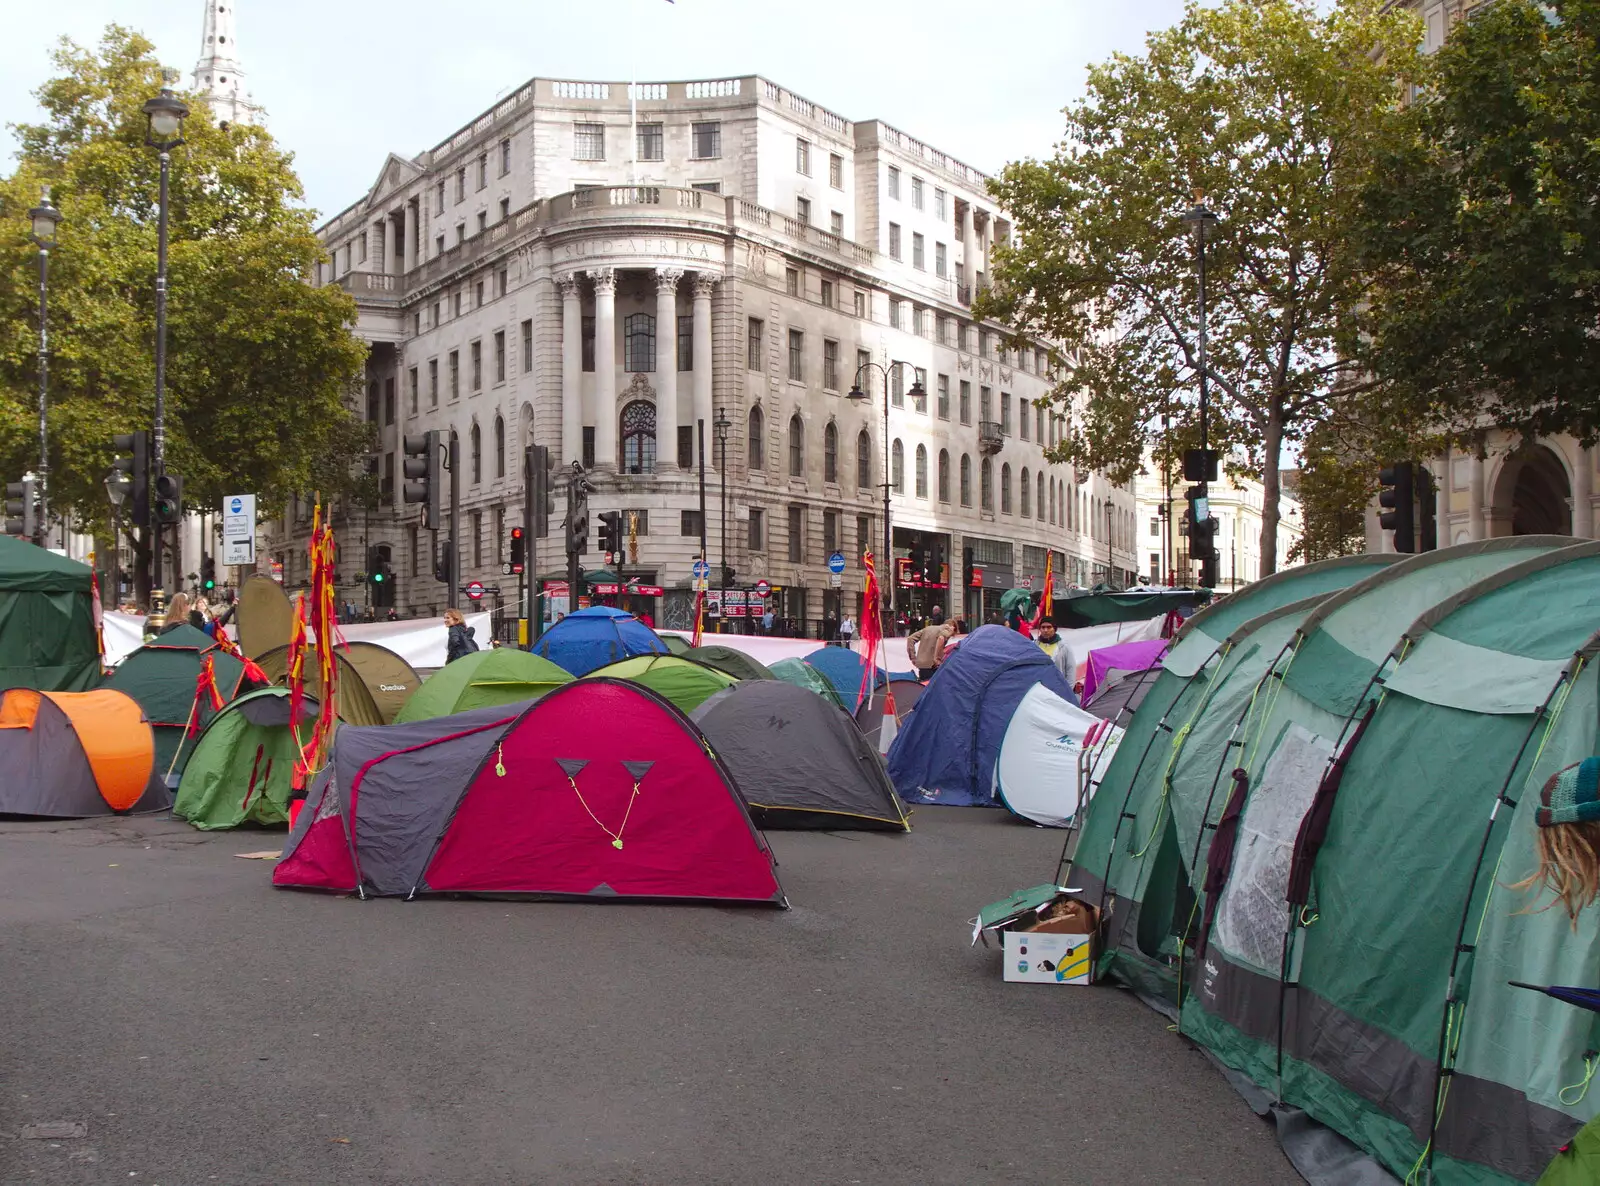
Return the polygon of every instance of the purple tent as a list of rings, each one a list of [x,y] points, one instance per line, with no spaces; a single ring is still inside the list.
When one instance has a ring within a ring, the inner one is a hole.
[[[1142,671],[1157,666],[1170,644],[1170,640],[1157,639],[1124,643],[1090,651],[1087,660],[1082,700],[1088,701],[1111,670]]]

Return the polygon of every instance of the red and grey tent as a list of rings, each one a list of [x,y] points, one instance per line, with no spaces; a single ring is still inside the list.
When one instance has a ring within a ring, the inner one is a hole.
[[[393,726],[345,726],[337,734],[330,763],[316,778],[272,878],[277,886],[382,895],[467,894],[569,898],[630,898],[786,904],[765,839],[752,823],[742,793],[690,720],[650,690],[622,681],[589,678],[558,688],[536,703],[490,708]]]

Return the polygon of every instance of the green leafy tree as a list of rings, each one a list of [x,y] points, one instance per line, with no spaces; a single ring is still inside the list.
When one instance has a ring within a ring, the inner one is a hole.
[[[993,288],[978,310],[1061,344],[1065,375],[1055,398],[1073,408],[1072,429],[1055,456],[1126,480],[1136,472],[1166,407],[1182,403],[1192,419],[1199,371],[1195,248],[1181,218],[1199,193],[1220,218],[1207,246],[1211,446],[1239,450],[1266,488],[1260,549],[1263,573],[1276,569],[1281,456],[1328,416],[1331,404],[1371,383],[1350,353],[1366,285],[1347,244],[1370,163],[1397,132],[1401,83],[1415,68],[1421,25],[1381,0],[1346,0],[1324,15],[1312,0],[1228,0],[1214,9],[1191,3],[1177,27],[1150,35],[1143,56],[1118,55],[1089,71],[1087,97],[1067,109],[1065,136],[1053,160],[1014,162],[990,187],[1017,222],[1014,242],[996,251]]]
[[[300,491],[342,492],[369,435],[349,406],[359,387],[366,349],[352,334],[355,303],[342,289],[309,284],[323,254],[288,155],[259,126],[218,126],[203,101],[190,97],[184,144],[171,155],[166,466],[183,475],[189,505],[214,507],[226,493],[256,490],[268,506]],[[21,146],[15,170],[0,182],[0,467],[12,474],[32,468],[37,457],[36,342],[37,254],[28,237],[27,211],[47,184],[65,216],[50,263],[51,362],[49,423],[52,509],[76,508],[82,526],[106,522],[104,479],[113,456],[112,435],[149,428],[152,417],[158,158],[145,139],[142,104],[163,86],[151,44],[138,34],[112,25],[94,51],[63,41],[53,55],[58,73],[36,92],[44,114],[40,123],[14,125]],[[150,542],[137,532],[131,538],[142,561]]]
[[[1467,443],[1490,424],[1530,437],[1567,431],[1592,444],[1600,435],[1600,71],[1600,0],[1503,0],[1457,25],[1437,57],[1433,82],[1406,114],[1413,134],[1385,156],[1366,197],[1361,239],[1366,262],[1377,276],[1368,362],[1388,382],[1394,403]]]

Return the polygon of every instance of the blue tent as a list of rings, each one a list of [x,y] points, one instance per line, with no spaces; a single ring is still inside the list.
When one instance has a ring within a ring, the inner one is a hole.
[[[896,737],[888,756],[889,775],[898,793],[908,803],[1001,806],[993,794],[993,772],[1007,728],[1025,695],[1038,683],[1073,704],[1078,704],[1071,687],[1052,662],[1034,642],[1000,625],[985,625],[964,640],[945,660]]]
[[[821,647],[806,655],[803,661],[820,673],[833,687],[848,711],[854,711],[864,678],[866,662],[854,651],[846,647]],[[874,688],[881,688],[887,680],[883,668],[875,668]]]
[[[669,649],[657,634],[633,615],[611,607],[597,606],[573,612],[555,624],[530,650],[554,663],[578,678],[604,666],[637,655],[654,653],[667,654]]]

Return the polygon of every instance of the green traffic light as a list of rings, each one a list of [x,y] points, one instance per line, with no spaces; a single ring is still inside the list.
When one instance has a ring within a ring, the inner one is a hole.
[[[372,579],[374,583],[382,583],[384,579],[384,575],[381,572],[373,574]]]
[[[204,583],[205,589],[209,591],[215,589],[216,582],[212,579],[207,579]]]

